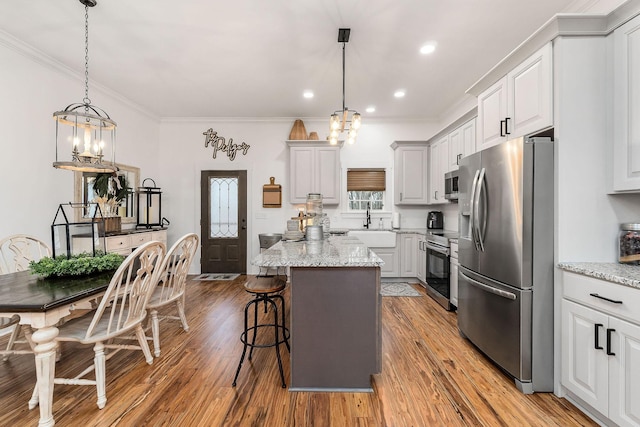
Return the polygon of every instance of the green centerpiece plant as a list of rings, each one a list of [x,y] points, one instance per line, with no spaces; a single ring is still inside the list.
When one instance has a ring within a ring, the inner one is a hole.
[[[52,276],[59,277],[89,275],[95,273],[117,269],[126,257],[113,253],[106,253],[98,251],[95,256],[85,253],[74,255],[69,258],[63,255],[55,258],[45,257],[37,261],[30,261],[30,271],[33,273],[43,277],[48,277]]]

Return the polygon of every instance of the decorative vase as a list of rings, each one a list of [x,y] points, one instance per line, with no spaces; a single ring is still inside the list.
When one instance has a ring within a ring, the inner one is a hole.
[[[317,132],[313,131],[315,132],[310,132],[309,135],[308,139],[311,140],[319,140],[319,136],[318,136]]]
[[[307,134],[303,121],[299,119],[295,120],[295,121],[289,136],[289,140],[307,140]]]

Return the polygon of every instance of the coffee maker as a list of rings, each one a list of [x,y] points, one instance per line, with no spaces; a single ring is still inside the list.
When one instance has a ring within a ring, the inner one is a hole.
[[[443,216],[442,212],[438,211],[429,211],[427,217],[427,229],[443,229]]]

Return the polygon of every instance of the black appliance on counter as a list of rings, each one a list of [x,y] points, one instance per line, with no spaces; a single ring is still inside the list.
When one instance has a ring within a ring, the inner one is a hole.
[[[459,233],[451,232],[446,232],[441,229],[432,229],[427,232],[426,241],[426,267],[425,288],[428,294],[439,304],[447,310],[450,311],[454,308],[450,302],[450,249],[449,238],[457,238]]]
[[[444,228],[443,220],[443,216],[442,212],[438,211],[429,211],[427,217],[427,229],[436,229],[440,230]]]

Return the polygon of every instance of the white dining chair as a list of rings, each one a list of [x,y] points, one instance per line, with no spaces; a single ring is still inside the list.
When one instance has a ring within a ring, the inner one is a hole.
[[[94,355],[93,363],[74,378],[54,378],[54,384],[80,385],[95,385],[97,389],[97,405],[101,410],[106,405],[105,372],[106,361],[120,350],[142,350],[147,363],[152,364],[153,360],[142,325],[147,313],[146,308],[151,293],[157,284],[159,268],[163,261],[165,253],[165,246],[162,242],[150,241],[139,247],[127,257],[114,274],[107,289],[96,310],[69,321],[60,326],[56,342],[76,342],[82,344],[93,345]],[[126,337],[134,332],[139,345],[121,344],[115,340]],[[84,378],[90,371],[95,371],[95,380]],[[37,388],[33,394],[37,400]],[[106,349],[112,350],[107,353]]]
[[[30,261],[37,261],[46,256],[51,256],[51,250],[48,245],[36,238],[25,234],[16,234],[0,240],[0,274],[5,274],[28,270]],[[29,327],[19,325],[19,318],[17,315],[12,317],[0,317],[0,335],[9,335],[8,341],[5,349],[0,350],[3,361],[7,361],[11,355],[18,354],[32,354],[34,345],[31,339],[31,331]],[[22,344],[21,348],[16,347],[17,344]]]
[[[151,321],[152,335],[154,346],[154,353],[156,357],[160,356],[160,320],[172,319],[181,321],[183,329],[188,332],[189,328],[184,311],[186,280],[190,267],[200,240],[196,234],[190,233],[179,239],[168,251],[162,265],[157,286],[152,294],[147,307]],[[159,310],[169,306],[175,306],[178,316],[160,315]]]

